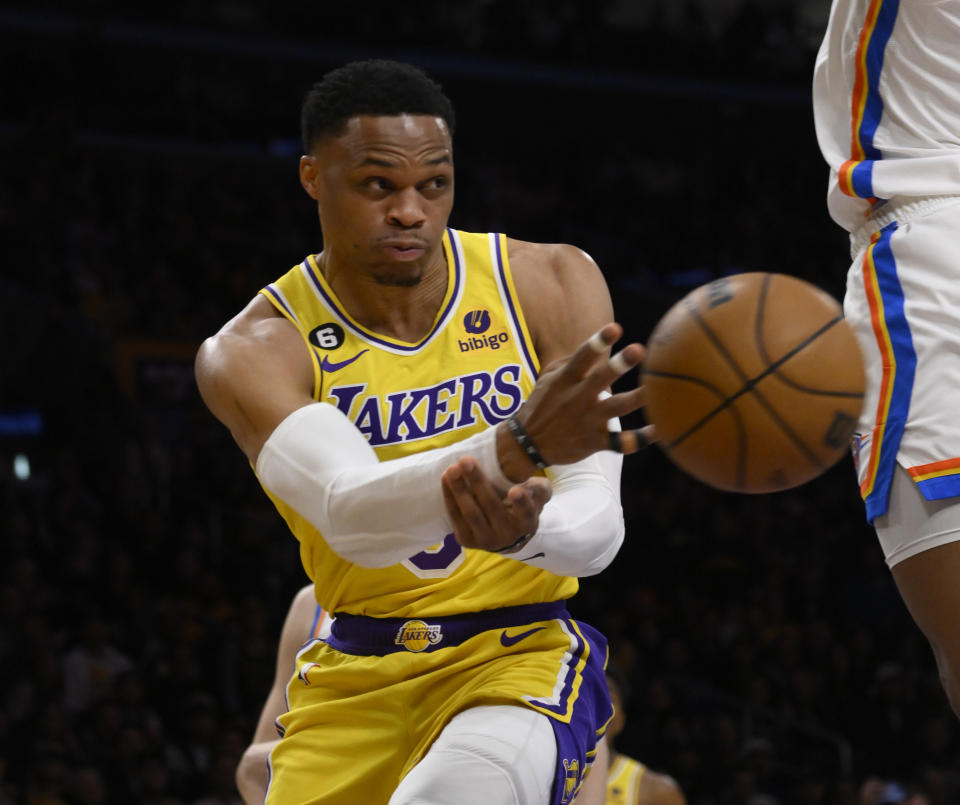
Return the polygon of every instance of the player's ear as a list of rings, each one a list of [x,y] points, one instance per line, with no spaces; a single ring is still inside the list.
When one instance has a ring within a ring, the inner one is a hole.
[[[316,158],[312,155],[302,155],[299,164],[299,171],[301,184],[305,190],[314,200],[318,200],[318,194],[319,168]]]

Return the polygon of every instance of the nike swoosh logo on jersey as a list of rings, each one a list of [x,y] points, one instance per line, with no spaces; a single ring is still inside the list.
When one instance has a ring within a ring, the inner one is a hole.
[[[500,640],[503,647],[510,647],[537,632],[547,627],[536,627],[534,628],[511,636],[507,634],[506,629],[501,633]]]
[[[333,362],[329,360],[328,356],[324,356],[321,362],[321,367],[324,372],[334,372],[352,363],[369,350],[365,349],[345,361]]]

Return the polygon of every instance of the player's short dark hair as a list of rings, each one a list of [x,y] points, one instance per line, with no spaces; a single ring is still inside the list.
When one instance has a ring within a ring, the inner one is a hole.
[[[427,115],[442,118],[452,135],[455,122],[453,106],[438,84],[419,68],[406,63],[376,59],[352,62],[331,71],[312,87],[305,97],[301,109],[301,134],[305,152],[309,153],[319,138],[325,135],[340,133],[348,120],[359,115],[395,116],[404,114]]]

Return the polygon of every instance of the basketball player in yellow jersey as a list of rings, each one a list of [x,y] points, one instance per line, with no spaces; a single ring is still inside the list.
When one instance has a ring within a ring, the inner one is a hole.
[[[609,384],[642,361],[643,348],[632,343],[610,358],[610,347],[620,336],[607,287],[594,261],[573,246],[524,243],[501,236],[461,233],[447,227],[453,201],[452,107],[437,85],[419,70],[394,61],[346,64],[312,87],[301,110],[305,154],[300,161],[300,182],[317,205],[324,248],[279,278],[202,346],[195,363],[199,388],[211,411],[228,427],[300,544],[303,565],[325,610],[335,613],[329,638],[303,649],[286,690],[289,709],[278,721],[284,735],[271,752],[267,805],[310,803],[568,804],[580,789],[612,712],[603,673],[607,651],[604,636],[568,615],[564,601],[576,592],[578,576],[601,572],[624,539],[618,482],[623,454],[638,449],[642,433],[619,433],[616,419],[640,407],[640,389],[609,395]]]
[[[639,761],[616,751],[614,747],[615,740],[626,725],[625,707],[628,696],[628,685],[621,671],[612,665],[607,668],[607,680],[615,714],[608,727],[605,738],[610,750],[609,769],[607,776],[606,805],[685,805],[686,801],[681,789],[674,779],[668,775],[652,771]]]

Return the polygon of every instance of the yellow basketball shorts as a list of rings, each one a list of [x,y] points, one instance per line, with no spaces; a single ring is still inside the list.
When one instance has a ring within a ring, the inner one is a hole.
[[[572,800],[585,777],[612,713],[605,677],[607,646],[605,638],[590,626],[572,619],[561,601],[429,619],[383,619],[340,614],[334,619],[328,639],[308,642],[298,655],[296,671],[287,688],[288,711],[277,720],[282,739],[271,754],[267,805],[311,805],[339,803],[386,804],[402,778],[422,758],[448,721],[459,712],[474,706],[504,704],[530,707],[551,718],[558,750],[552,805],[565,805]]]

